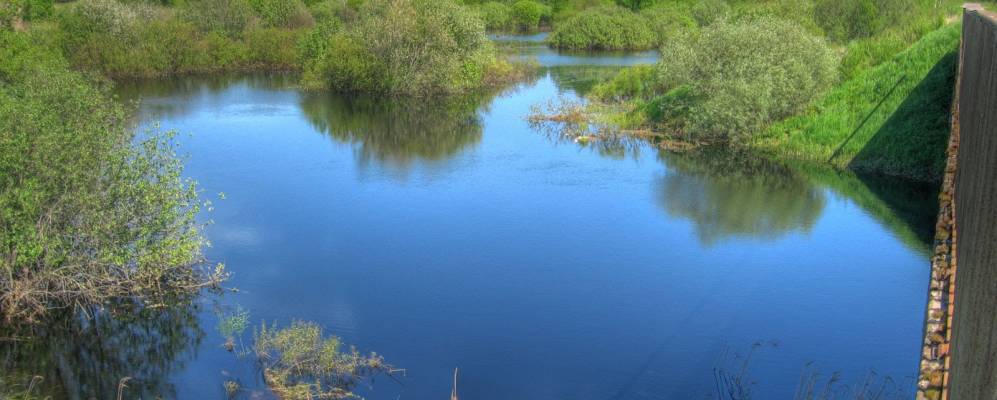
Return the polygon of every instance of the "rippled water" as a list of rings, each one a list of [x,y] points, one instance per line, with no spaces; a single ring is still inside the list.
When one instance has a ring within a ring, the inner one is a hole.
[[[247,397],[266,396],[255,365],[224,350],[216,328],[218,309],[248,309],[251,321],[314,320],[362,350],[374,350],[408,372],[399,382],[381,378],[363,392],[370,399],[443,399],[449,394],[453,368],[459,366],[462,399],[710,399],[716,384],[714,369],[738,370],[736,354],[752,356],[748,371],[756,399],[790,398],[807,363],[824,378],[838,371],[844,383],[861,383],[871,370],[909,389],[917,367],[928,273],[927,244],[933,217],[931,188],[808,167],[783,165],[723,151],[676,155],[644,144],[625,147],[574,144],[530,127],[525,118],[532,105],[584,91],[601,68],[549,68],[541,78],[493,96],[452,101],[398,102],[295,90],[293,76],[221,77],[138,83],[121,87],[122,99],[140,99],[139,123],[179,130],[183,150],[189,154],[186,173],[200,182],[204,197],[212,200],[209,259],[226,263],[240,292],[206,297],[198,309],[156,313],[141,326],[111,321],[99,326],[97,339],[61,338],[39,351],[76,373],[66,385],[103,396],[116,390],[116,373],[136,376],[131,390],[184,399],[223,398],[223,380],[240,380]]]

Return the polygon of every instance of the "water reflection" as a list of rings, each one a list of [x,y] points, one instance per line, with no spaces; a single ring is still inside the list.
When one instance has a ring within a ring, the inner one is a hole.
[[[580,96],[584,96],[588,94],[595,85],[608,80],[615,76],[623,67],[619,66],[555,66],[544,68],[561,92],[569,90]]]
[[[94,312],[91,319],[78,314],[59,318],[33,332],[34,338],[22,341],[0,342],[0,369],[28,379],[33,376],[44,378],[33,393],[58,399],[105,399],[116,398],[121,379],[128,378],[123,394],[123,398],[176,398],[176,388],[168,379],[172,373],[183,369],[204,336],[197,319],[198,307],[187,300],[177,305],[165,305],[154,308],[139,308],[129,303]]]
[[[340,142],[354,144],[357,160],[363,163],[375,162],[404,169],[417,160],[440,161],[445,160],[481,141],[482,133],[482,122],[478,111],[482,103],[481,97],[469,97],[444,101],[427,102],[416,99],[379,99],[363,96],[352,97],[328,93],[304,93],[300,103],[301,109],[314,129]]]
[[[669,215],[692,220],[701,244],[712,245],[729,238],[750,238],[760,240],[773,240],[792,232],[810,232],[826,204],[824,192],[797,173],[785,166],[751,155],[717,149],[708,149],[689,153],[660,152],[659,158],[669,170],[656,181],[658,203]]]
[[[231,74],[212,76],[164,78],[155,80],[123,81],[117,84],[114,93],[124,104],[136,104],[141,101],[141,111],[133,116],[137,121],[179,118],[208,106],[219,108],[232,102],[228,95],[233,88],[240,85],[250,89],[257,89],[261,92],[274,92],[296,88],[297,77],[293,74],[281,73],[259,74],[239,75]]]

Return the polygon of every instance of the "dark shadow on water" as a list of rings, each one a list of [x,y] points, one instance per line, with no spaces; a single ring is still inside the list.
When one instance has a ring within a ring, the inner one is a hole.
[[[0,370],[4,371],[5,379],[27,381],[36,376],[43,378],[31,393],[54,399],[116,399],[121,380],[128,377],[122,398],[176,398],[176,389],[169,379],[173,372],[182,370],[185,363],[190,360],[204,336],[197,319],[198,306],[184,300],[180,304],[151,308],[138,308],[134,305],[124,304],[94,312],[91,320],[79,314],[57,316],[36,330],[32,339],[0,342]],[[2,336],[29,337],[27,332],[5,332]]]
[[[909,180],[861,173],[855,175],[879,201],[884,203],[893,215],[913,231],[919,242],[926,246],[930,246],[933,240],[939,205],[938,198],[939,184],[935,183]]]
[[[934,225],[938,210],[937,197],[938,184],[913,181],[901,178],[876,175],[861,175],[854,172],[811,163],[796,163],[791,167],[816,184],[831,189],[835,194],[845,197],[860,207],[875,220],[890,231],[908,247],[924,255],[926,264],[934,232]]]

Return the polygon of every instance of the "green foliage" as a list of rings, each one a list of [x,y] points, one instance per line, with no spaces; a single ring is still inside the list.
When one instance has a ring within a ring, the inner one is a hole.
[[[242,33],[247,27],[254,15],[253,9],[247,0],[190,0],[180,10],[180,14],[183,19],[193,24],[203,32],[219,32],[234,37]]]
[[[450,0],[369,0],[360,8],[356,21],[348,24],[341,29],[329,29],[308,39],[302,62],[306,65],[304,86],[315,88],[325,87],[341,91],[388,93],[417,96],[458,93],[481,87],[501,73],[510,73],[507,62],[497,59],[493,47],[485,36],[484,25],[471,10]],[[316,55],[314,49],[318,49],[324,53]]]
[[[24,19],[31,21],[46,18],[52,14],[53,10],[53,0],[24,0],[23,5],[23,11]]]
[[[657,36],[650,28],[647,21],[639,15],[627,9],[614,6],[589,9],[579,14],[558,25],[549,38],[549,43],[552,47],[564,49],[625,50],[649,49],[655,47],[657,40]]]
[[[538,29],[542,21],[549,20],[552,12],[551,8],[534,0],[519,0],[511,5],[510,15],[512,23],[516,28],[526,31],[532,31]]]
[[[352,391],[360,381],[382,372],[391,373],[393,369],[384,362],[383,358],[375,353],[363,355],[353,348],[343,351],[341,340],[337,337],[326,337],[319,325],[309,322],[293,321],[290,327],[281,329],[276,326],[268,326],[264,323],[254,334],[255,343],[254,348],[257,357],[264,369],[264,376],[267,384],[280,398],[292,400],[305,400],[319,398],[340,399],[353,397]]]
[[[881,24],[886,21],[879,17],[879,10],[875,0],[819,0],[815,10],[817,23],[822,27],[830,39],[837,41],[843,41],[870,36],[882,28]]]
[[[242,0],[202,0],[185,4],[176,15],[165,9],[141,4],[126,4],[103,0],[84,0],[60,14],[58,20],[62,47],[74,67],[97,71],[108,77],[153,77],[201,72],[241,70],[291,70],[299,67],[295,46],[302,31],[264,27],[249,22],[254,18],[248,3]]]
[[[488,1],[477,8],[480,17],[488,30],[504,30],[512,28],[512,8],[506,4],[496,1]]]
[[[786,158],[800,158],[884,173],[923,179],[939,179],[942,173],[955,68],[961,30],[957,23],[940,29],[927,35],[908,49],[876,67],[859,73],[830,92],[804,114],[784,121],[771,127],[754,144],[758,148]]]
[[[638,11],[652,6],[661,0],[615,0],[616,4],[622,7],[627,8],[633,11]]]
[[[699,0],[697,4],[691,9],[692,18],[697,22],[699,26],[707,26],[717,21],[728,17],[731,13],[731,8],[725,0]]]
[[[890,59],[905,49],[925,35],[941,27],[945,23],[941,14],[929,13],[918,15],[906,19],[904,24],[897,25],[877,35],[849,42],[845,50],[845,54],[842,60],[840,69],[844,78],[848,79],[863,71]]]
[[[123,112],[100,87],[71,70],[55,49],[38,45],[40,37],[0,31],[0,132],[0,222],[0,309],[7,321],[34,322],[52,309],[99,306],[114,298],[132,298],[150,302],[174,292],[195,291],[221,276],[221,269],[211,279],[200,272],[202,236],[194,217],[199,208],[194,183],[184,178],[169,135],[150,132],[132,146],[132,132]]]
[[[633,99],[649,98],[656,94],[656,78],[657,70],[652,66],[635,66],[635,67],[623,69],[610,80],[598,84],[590,91],[589,96],[593,98],[605,101],[621,101]]]
[[[661,51],[669,56],[659,64],[659,80],[662,88],[669,89],[686,86],[680,105],[690,108],[684,119],[663,121],[673,129],[702,138],[727,138],[754,133],[770,123],[790,116],[806,107],[809,102],[836,81],[836,60],[833,52],[823,40],[812,36],[793,23],[767,18],[748,22],[718,21],[700,33],[683,35],[667,43]],[[663,110],[659,113],[666,116],[673,111]],[[661,104],[665,106],[673,103],[668,101]]]
[[[0,1],[0,31],[5,30],[11,30],[13,27],[14,21],[20,17],[20,4],[15,1]]]
[[[114,0],[81,0],[59,15],[59,23],[65,37],[70,45],[76,44],[93,35],[107,35],[108,39],[122,41],[133,39],[132,28],[151,18],[150,8],[139,5],[127,5]]]
[[[251,7],[262,20],[263,24],[268,27],[280,27],[295,28],[312,26],[315,22],[306,5],[300,0],[248,0]]]
[[[668,3],[665,3],[642,10],[640,15],[646,19],[648,26],[657,36],[657,43],[664,43],[672,37],[682,32],[695,31],[698,27],[698,23],[691,15],[690,10],[686,7],[679,5]]]

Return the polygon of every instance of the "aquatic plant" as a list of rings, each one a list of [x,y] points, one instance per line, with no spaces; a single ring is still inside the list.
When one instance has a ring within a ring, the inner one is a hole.
[[[254,333],[256,355],[263,368],[263,373],[267,384],[280,398],[288,400],[302,400],[318,398],[340,399],[357,397],[352,390],[363,380],[381,373],[392,374],[400,371],[385,363],[384,358],[374,353],[362,355],[354,347],[344,351],[341,340],[337,337],[324,335],[321,327],[313,322],[293,321],[289,327],[279,329],[276,324],[269,326],[264,322]]]
[[[238,338],[241,347],[241,339],[243,332],[247,329],[249,321],[249,312],[238,306],[233,311],[219,315],[219,322],[217,326],[217,330],[226,340],[224,345],[227,350],[234,351],[236,338]]]

